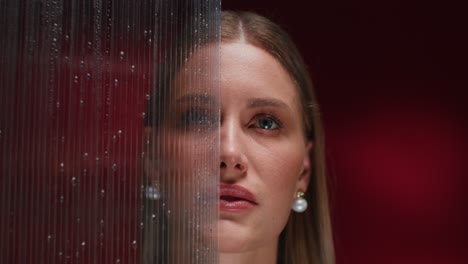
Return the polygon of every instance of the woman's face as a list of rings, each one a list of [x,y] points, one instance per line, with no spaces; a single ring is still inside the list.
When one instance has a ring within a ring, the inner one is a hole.
[[[280,233],[286,225],[297,191],[305,191],[309,182],[310,162],[308,153],[312,147],[312,143],[306,143],[303,129],[302,114],[298,92],[290,76],[277,60],[265,51],[252,45],[243,43],[223,43],[221,47],[221,66],[220,95],[221,99],[220,156],[221,161],[220,170],[220,216],[218,228],[219,246],[221,252],[243,252],[276,245]]]
[[[193,56],[176,76],[173,94],[170,98],[168,116],[159,128],[147,130],[154,147],[149,149],[145,164],[146,175],[153,181],[160,182],[163,198],[174,219],[184,219],[185,212],[190,213],[194,205],[202,206],[208,210],[217,202],[202,205],[201,200],[212,200],[209,194],[201,197],[197,194],[212,193],[216,188],[213,175],[220,174],[220,192],[218,230],[218,242],[220,251],[233,253],[253,250],[276,245],[280,233],[286,225],[297,191],[306,191],[309,180],[310,166],[309,153],[313,143],[306,143],[303,128],[300,100],[297,90],[290,76],[277,60],[265,51],[249,44],[237,43],[221,44],[220,91],[221,111],[220,121],[218,115],[219,104],[216,84],[209,79],[217,70],[206,66],[211,62],[217,62],[219,53],[204,49]],[[220,167],[208,162],[213,155],[218,155],[217,143],[220,138]]]

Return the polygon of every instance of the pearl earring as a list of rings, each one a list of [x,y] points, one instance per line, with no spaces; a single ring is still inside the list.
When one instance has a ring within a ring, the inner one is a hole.
[[[295,212],[300,213],[304,212],[307,208],[308,204],[305,198],[304,197],[304,193],[302,192],[297,192],[297,197],[292,206],[292,210]]]
[[[161,198],[161,194],[157,187],[151,186],[147,186],[145,189],[145,195],[147,199],[152,200],[157,200]]]

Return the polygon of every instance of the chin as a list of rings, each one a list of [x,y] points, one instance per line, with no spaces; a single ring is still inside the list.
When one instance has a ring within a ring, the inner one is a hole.
[[[218,220],[218,247],[220,252],[227,253],[233,253],[246,251],[251,248],[255,243],[255,238],[259,239],[257,234],[250,228],[252,227],[245,226],[235,222],[227,220]]]

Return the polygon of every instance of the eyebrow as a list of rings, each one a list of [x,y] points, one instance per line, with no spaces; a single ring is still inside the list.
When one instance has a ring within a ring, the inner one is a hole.
[[[178,98],[177,98],[176,102],[179,104],[188,103],[198,103],[210,105],[211,104],[219,104],[219,100],[212,96],[207,94],[197,93],[192,93],[190,94],[186,94]]]
[[[247,103],[247,107],[250,108],[270,107],[274,107],[281,108],[290,109],[290,108],[287,104],[280,100],[273,98],[252,98],[254,99],[249,99]]]

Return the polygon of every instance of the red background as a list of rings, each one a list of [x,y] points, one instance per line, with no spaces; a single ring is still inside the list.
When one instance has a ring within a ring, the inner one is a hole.
[[[332,199],[334,232],[338,264],[397,263],[468,263],[468,197],[466,193],[468,170],[466,166],[468,141],[467,78],[467,22],[462,10],[467,10],[450,2],[345,0],[325,1],[283,1],[276,3],[269,1],[224,0],[223,10],[250,10],[266,15],[283,26],[289,32],[303,54],[310,69],[321,105],[326,133],[327,153]]]
[[[333,218],[338,264],[397,263],[468,263],[468,198],[465,194],[467,170],[468,129],[467,90],[466,21],[465,8],[448,3],[434,3],[419,1],[367,1],[347,0],[273,3],[266,0],[223,0],[223,9],[251,10],[267,15],[279,23],[291,34],[309,65],[322,109],[326,132]],[[1,98],[2,121],[15,126],[2,126],[2,157],[0,170],[12,167],[17,158],[23,174],[10,173],[1,189],[1,207],[6,209],[0,218],[1,243],[2,259],[19,259],[18,263],[28,263],[36,259],[50,259],[60,262],[68,261],[67,257],[75,257],[74,263],[89,263],[92,258],[107,263],[120,259],[122,263],[136,261],[140,244],[132,245],[134,240],[139,242],[138,220],[140,182],[138,157],[141,150],[141,123],[151,79],[143,81],[135,75],[153,72],[149,45],[140,48],[124,46],[124,41],[116,41],[108,58],[112,60],[113,70],[106,77],[103,89],[91,89],[94,83],[93,61],[86,58],[82,68],[77,55],[63,47],[64,53],[76,58],[61,69],[62,62],[57,62],[57,81],[70,85],[57,86],[56,94],[33,93],[48,84],[39,71],[34,71],[34,85],[30,86],[21,76],[31,66],[18,64],[19,89],[2,90],[2,96],[14,91],[20,97],[17,110],[8,98]],[[75,75],[79,76],[82,89],[68,90]],[[74,51],[92,52],[84,46],[93,36],[83,36],[84,43]],[[15,122],[16,116],[27,116],[33,123]],[[116,27],[116,33],[126,32],[124,22]],[[121,50],[136,57],[118,58]],[[78,30],[70,39],[81,40],[82,34]],[[93,73],[92,81],[85,81],[88,70]],[[130,71],[132,63],[138,66],[135,74]],[[38,62],[47,57],[34,53]],[[84,100],[84,111],[79,106],[81,96]],[[119,86],[112,83],[115,78],[119,80]],[[24,161],[21,157],[38,157]],[[60,173],[60,162],[66,165]],[[11,153],[9,146],[14,146],[15,152]]]

